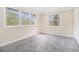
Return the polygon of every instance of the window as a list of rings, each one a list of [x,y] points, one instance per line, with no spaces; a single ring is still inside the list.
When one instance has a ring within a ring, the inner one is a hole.
[[[58,15],[49,15],[49,19],[48,17],[49,21],[49,26],[59,26],[60,24],[60,16]]]
[[[19,25],[19,12],[17,10],[9,8],[6,8],[6,25]]]
[[[29,13],[27,13],[23,11],[19,11],[15,9],[11,8],[6,8],[6,12],[5,16],[6,14],[6,19],[5,20],[6,26],[14,26],[15,28],[15,25],[35,25],[36,17],[37,16]]]
[[[35,25],[36,19],[36,15],[32,15],[31,13],[31,25]]]
[[[21,13],[22,18],[21,18],[22,20],[22,24],[25,25],[29,25],[30,23],[30,18],[29,13],[22,12],[22,15]]]

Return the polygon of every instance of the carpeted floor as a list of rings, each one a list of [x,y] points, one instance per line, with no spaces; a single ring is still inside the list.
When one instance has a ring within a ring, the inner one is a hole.
[[[0,52],[78,52],[79,51],[79,47],[75,39],[73,38],[61,36],[55,35],[42,34],[38,34],[38,35],[33,36],[29,38],[24,39],[14,43],[1,47],[0,48]]]

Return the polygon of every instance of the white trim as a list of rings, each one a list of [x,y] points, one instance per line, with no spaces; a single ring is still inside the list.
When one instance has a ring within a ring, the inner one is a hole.
[[[74,11],[74,37],[75,37],[78,44],[79,44],[79,8],[75,8]]]
[[[26,38],[28,38],[37,34],[39,33],[35,33],[35,34],[30,35],[27,37],[25,36],[15,40],[10,41],[6,43],[0,44],[0,47],[10,44],[16,42],[20,40],[22,40]]]
[[[3,22],[5,28],[6,26],[6,14],[5,16],[6,12],[6,8],[4,8],[4,15],[3,13],[4,19],[4,24]]]
[[[67,37],[69,37],[76,38],[72,35],[68,35],[58,34],[54,34],[50,33],[40,32],[43,33],[53,35],[57,35]]]

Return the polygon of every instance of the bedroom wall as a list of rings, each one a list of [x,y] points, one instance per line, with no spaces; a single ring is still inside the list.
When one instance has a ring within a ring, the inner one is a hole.
[[[48,15],[50,14],[41,14],[41,23],[40,27],[41,27],[40,31],[41,33],[45,33],[52,34],[65,36],[72,37],[74,36],[74,24],[73,26],[74,22],[73,24],[74,20],[73,18],[74,14],[72,9],[68,9],[70,10],[67,10],[59,12],[51,13],[54,14],[59,14],[61,18],[61,25],[59,26],[48,26]]]
[[[16,27],[6,27],[5,29],[4,24],[4,8],[2,7],[0,7],[0,46],[7,44],[11,42],[19,40],[26,37],[26,38],[30,36],[34,35],[38,33],[37,28],[38,30],[38,24],[35,26],[30,26]],[[37,23],[39,19],[39,18],[38,14],[37,17]],[[26,9],[26,11],[27,11],[27,10]]]

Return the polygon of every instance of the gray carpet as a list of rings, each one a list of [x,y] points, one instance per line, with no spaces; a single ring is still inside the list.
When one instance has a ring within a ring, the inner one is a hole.
[[[29,38],[24,39],[14,43],[1,47],[0,48],[0,52],[78,52],[79,51],[79,47],[75,39],[73,38],[61,36],[55,35],[42,34],[38,34],[38,35],[33,36]]]

